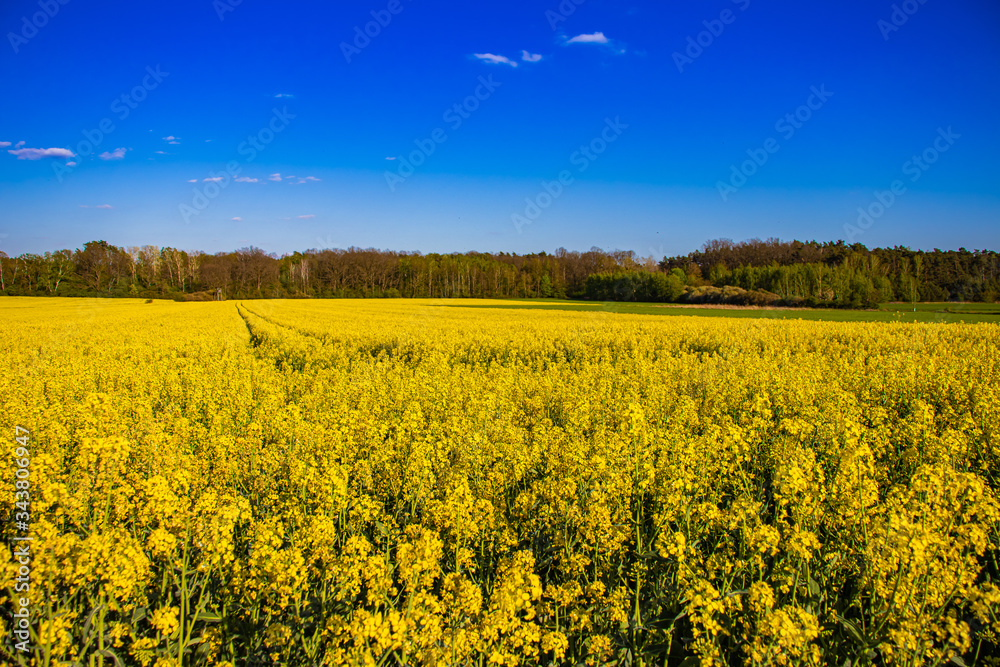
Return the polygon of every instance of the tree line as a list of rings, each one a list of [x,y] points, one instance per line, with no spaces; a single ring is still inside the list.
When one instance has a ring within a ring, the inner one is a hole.
[[[560,248],[553,253],[427,253],[355,248],[307,250],[279,257],[254,246],[213,254],[157,246],[118,247],[103,241],[89,241],[83,248],[9,257],[0,251],[0,293],[8,295],[95,296],[208,300],[221,293],[224,298],[312,298],[391,297],[430,298],[564,298],[649,301],[711,301],[864,307],[881,301],[958,300],[995,301],[1000,293],[1000,260],[994,251],[914,251],[901,247],[869,250],[862,245],[754,239],[738,243],[723,239],[708,241],[700,250],[678,257],[642,258],[632,251],[605,251],[596,247],[581,253]]]
[[[772,237],[766,240],[754,239],[737,243],[727,239],[716,239],[705,243],[701,250],[682,256],[666,258],[658,265],[665,273],[677,269],[706,277],[707,283],[717,287],[728,286],[777,294],[784,301],[805,302],[809,305],[865,306],[890,301],[967,301],[996,302],[1000,294],[1000,254],[990,250],[949,250],[915,251],[903,246],[869,249],[858,243],[849,245],[842,242],[784,242]]]

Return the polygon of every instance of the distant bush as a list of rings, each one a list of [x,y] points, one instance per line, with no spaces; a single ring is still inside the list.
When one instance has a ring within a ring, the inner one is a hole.
[[[196,302],[213,301],[215,296],[213,292],[205,291],[201,291],[183,295],[179,300]]]
[[[701,286],[697,287],[688,287],[678,301],[683,303],[694,304],[720,304],[750,306],[765,306],[790,305],[783,302],[780,296],[774,293],[763,290],[745,290],[739,287],[727,286],[721,288],[713,286]]]

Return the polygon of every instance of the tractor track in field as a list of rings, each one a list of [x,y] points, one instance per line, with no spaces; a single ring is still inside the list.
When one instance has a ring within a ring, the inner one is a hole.
[[[254,332],[248,320],[242,311],[238,303],[234,303],[237,312],[247,329],[250,337],[250,345],[255,350],[259,347],[261,340]]]
[[[247,313],[277,327],[283,328],[304,336],[317,340],[323,344],[327,344],[331,342],[325,337],[312,332],[307,331],[250,310],[242,301],[238,307]],[[249,329],[251,326],[245,316],[241,314]]]

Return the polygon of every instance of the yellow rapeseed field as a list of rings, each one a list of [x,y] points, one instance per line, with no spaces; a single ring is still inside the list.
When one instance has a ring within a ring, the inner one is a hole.
[[[498,309],[483,301],[262,301],[198,303],[7,298],[0,301],[0,414],[5,450],[0,462],[0,505],[5,517],[17,514],[15,428],[29,430],[30,530],[2,523],[5,542],[30,533],[31,650],[15,650],[10,612],[2,616],[3,664],[60,665],[713,665],[1000,664],[1000,502],[1000,325],[856,324]],[[3,560],[2,608],[14,609],[19,561]]]

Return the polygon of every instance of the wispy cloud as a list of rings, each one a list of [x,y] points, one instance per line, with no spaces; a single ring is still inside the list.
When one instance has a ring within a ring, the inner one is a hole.
[[[391,161],[398,159],[395,157],[387,157],[384,159]]]
[[[111,209],[115,208],[111,205],[107,204],[101,204],[103,205],[98,205],[94,208],[101,209]]]
[[[477,53],[472,55],[478,59],[491,64],[505,64],[514,67],[518,67],[517,63],[504,56],[488,53]]]
[[[163,155],[169,155],[171,154],[165,151],[156,151],[153,153]]]
[[[309,214],[305,215],[300,215],[296,217],[299,219],[310,219],[315,217],[315,215],[313,214]]]
[[[273,96],[276,98],[292,98],[296,97],[292,94],[284,93],[279,93]]]
[[[236,216],[238,217],[234,217],[230,219],[233,221],[241,221],[243,220],[242,217]]]
[[[248,177],[236,177],[233,181],[237,182],[258,183],[260,179]]]
[[[5,148],[11,145],[11,142],[0,141],[0,148]]]
[[[16,156],[20,160],[37,160],[45,158],[70,158],[74,157],[74,153],[68,149],[60,148],[22,148],[8,151],[8,153]]]
[[[526,62],[537,62],[541,60],[543,56],[540,54],[532,54],[526,50],[522,50],[522,60]]]
[[[117,148],[111,152],[107,152],[101,153],[98,157],[103,160],[119,160],[124,158],[127,149],[123,147],[121,148]]]
[[[303,184],[310,182],[318,182],[322,180],[318,178],[311,176],[306,176],[308,177],[303,177],[293,183],[291,183],[292,185]],[[293,177],[287,177],[290,178],[295,178]]]
[[[175,145],[180,143],[179,138],[172,135],[171,136],[163,137],[163,140],[167,141],[170,144],[175,144]]]
[[[24,146],[26,142],[24,141],[20,141],[13,147],[16,149],[20,148]]]
[[[609,40],[602,31],[589,34],[581,34],[573,37],[567,40],[567,44],[580,43],[609,44]]]
[[[282,180],[281,174],[279,173],[275,173],[268,176],[268,180],[272,181],[279,182]]]
[[[198,182],[197,179],[190,179],[186,182],[190,183],[194,183]]]
[[[220,182],[224,180],[224,177],[220,176],[216,177],[207,177],[201,180],[204,182]]]

